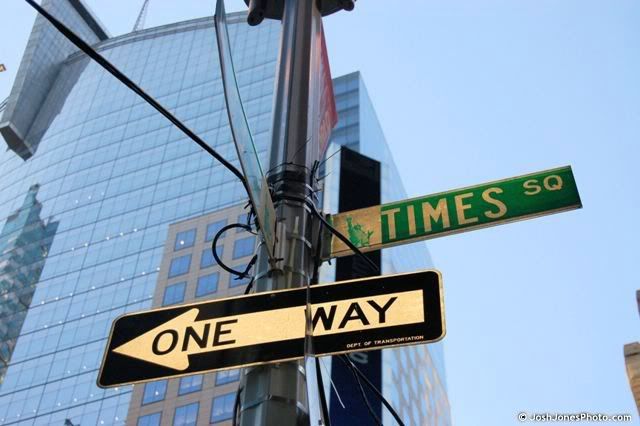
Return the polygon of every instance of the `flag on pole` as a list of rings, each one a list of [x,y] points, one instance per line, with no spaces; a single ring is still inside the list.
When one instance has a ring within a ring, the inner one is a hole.
[[[332,130],[338,121],[338,117],[333,89],[332,80],[323,28],[321,31],[321,56],[319,61],[320,91],[320,106],[319,110],[320,116],[319,139],[319,159],[324,156]]]

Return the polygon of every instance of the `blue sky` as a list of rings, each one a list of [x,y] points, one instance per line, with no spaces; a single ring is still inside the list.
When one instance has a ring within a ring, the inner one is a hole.
[[[623,345],[640,339],[640,319],[634,293],[640,286],[636,271],[639,260],[635,222],[640,215],[638,160],[640,156],[640,2],[629,0],[604,1],[586,0],[409,0],[399,1],[359,0],[354,11],[331,16],[325,22],[330,61],[334,76],[360,69],[410,196],[417,196],[564,165],[572,164],[584,207],[580,210],[434,240],[428,246],[444,278],[448,336],[444,339],[448,382],[454,425],[515,425],[518,412],[558,412],[631,413],[638,418],[624,370]],[[0,75],[0,100],[7,96],[35,15],[23,1],[3,2],[0,18],[0,59],[9,69]],[[147,27],[213,13],[214,1],[182,0],[178,9],[172,1],[154,0],[149,11]],[[141,1],[87,0],[114,35],[131,30]],[[239,0],[228,0],[228,10],[243,6]]]

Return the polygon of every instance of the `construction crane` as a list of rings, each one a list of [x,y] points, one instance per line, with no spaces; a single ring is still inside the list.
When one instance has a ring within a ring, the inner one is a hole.
[[[135,32],[143,29],[147,13],[148,8],[149,0],[144,0],[142,7],[136,21],[132,31]]]

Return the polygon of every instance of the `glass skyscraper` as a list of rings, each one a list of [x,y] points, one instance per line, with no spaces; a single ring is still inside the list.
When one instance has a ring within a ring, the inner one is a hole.
[[[335,214],[338,210],[341,145],[380,162],[380,196],[382,204],[407,198],[401,179],[360,73],[356,72],[334,79],[334,90],[339,118],[338,123],[332,134],[331,142],[326,155],[332,157],[326,162],[324,200],[323,211]],[[450,409],[446,389],[445,370],[442,343],[382,350],[382,387],[383,393],[408,424],[450,425]],[[383,250],[381,261],[383,274],[407,272],[434,267],[425,243],[407,244]],[[321,270],[321,282],[330,282],[335,280],[335,267],[323,266]],[[383,424],[394,424],[395,421],[388,411],[383,410]],[[337,398],[327,385],[326,392]],[[350,392],[358,392],[354,387]]]
[[[0,391],[0,425],[94,425],[131,424],[208,424],[229,421],[213,413],[225,412],[227,400],[209,401],[207,408],[182,401],[193,397],[197,381],[150,390],[151,404],[158,404],[161,416],[132,417],[146,396],[144,386],[99,389],[95,382],[112,320],[120,314],[211,295],[219,288],[237,288],[226,275],[200,282],[200,277],[214,275],[216,268],[202,252],[211,224],[198,218],[216,217],[217,211],[231,212],[247,198],[238,180],[133,93],[74,47],[40,16],[36,19],[14,86],[0,120],[0,131],[9,149],[0,153],[0,263],[1,294],[0,312],[20,312],[13,323],[1,315],[0,330],[20,331],[18,338],[0,335],[0,342],[7,342],[9,364]],[[237,164],[223,98],[212,17],[186,21],[112,37],[81,0],[45,0],[41,3],[217,150]],[[261,161],[267,164],[273,88],[280,33],[279,23],[268,20],[256,27],[247,26],[244,14],[230,14],[228,20],[238,82]],[[329,155],[337,144],[348,145],[383,163],[383,202],[402,197],[400,180],[371,105],[357,73],[335,81],[340,120]],[[444,368],[439,344],[402,351],[384,351],[385,391],[397,405],[416,396],[440,409],[437,424],[449,424],[448,404],[444,384]],[[424,246],[417,250],[394,249],[384,254],[385,272],[402,271],[430,264]],[[20,243],[10,242],[16,215],[30,216],[31,222]],[[415,382],[399,382],[404,370],[396,368],[397,363],[420,362]],[[19,259],[24,277],[2,269],[9,259]],[[326,206],[331,208],[331,180],[327,177]],[[18,308],[13,296],[27,294]],[[235,256],[235,243],[230,243],[227,256]],[[181,254],[174,244],[190,244]],[[250,243],[244,242],[239,249],[243,255]],[[24,255],[24,247],[39,248]],[[189,234],[192,219],[196,233]]]

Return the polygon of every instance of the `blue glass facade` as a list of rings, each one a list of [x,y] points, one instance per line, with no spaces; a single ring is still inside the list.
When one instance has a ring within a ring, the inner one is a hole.
[[[339,121],[332,135],[327,155],[332,157],[327,161],[325,170],[324,211],[334,213],[338,211],[338,194],[340,178],[340,147],[344,146],[380,162],[381,176],[381,202],[385,203],[407,198],[399,173],[363,81],[360,74],[356,72],[334,79],[334,90],[339,117]],[[384,394],[408,424],[451,425],[450,410],[446,387],[443,344],[438,343],[382,350],[382,389]],[[384,274],[407,272],[434,267],[425,243],[416,243],[382,250],[382,270]],[[324,266],[321,271],[322,282],[334,281],[335,268]],[[383,410],[383,424],[393,424],[394,420],[387,410]],[[334,397],[327,384],[326,392]]]
[[[53,218],[57,224],[53,242],[47,235],[36,238],[37,242],[50,244],[33,293],[0,393],[0,425],[38,425],[63,424],[67,418],[74,424],[124,424],[132,395],[132,386],[103,390],[94,385],[112,320],[120,314],[150,308],[158,279],[173,273],[171,284],[179,284],[190,271],[201,268],[202,254],[187,255],[191,238],[188,232],[169,241],[175,258],[190,256],[158,276],[170,224],[240,203],[247,195],[233,176],[109,74],[74,49],[38,17],[29,44],[47,46],[51,55],[25,53],[7,109],[0,119],[2,133],[12,150],[0,150],[0,224],[9,225],[11,216],[22,208],[32,185],[38,185],[39,217]],[[97,21],[77,12],[78,0],[44,1],[54,12],[70,16],[66,21],[106,57],[223,155],[237,163],[226,116],[212,18],[204,18],[158,27],[108,39],[97,29]],[[266,165],[271,121],[272,96],[280,26],[269,20],[257,27],[246,26],[244,13],[228,17],[236,71],[247,114],[261,161]],[[385,392],[398,407],[419,397],[415,419],[440,413],[436,424],[450,424],[440,344],[383,352]],[[401,181],[358,73],[334,81],[340,120],[327,153],[333,153],[337,144],[346,145],[382,162],[383,202],[403,197]],[[139,417],[138,424],[220,422],[229,420],[232,393],[209,400],[210,408],[186,403],[169,412],[152,412]],[[412,270],[431,264],[424,244],[408,248],[398,247],[383,254],[384,272]],[[228,252],[243,263],[253,240],[248,239]],[[418,363],[421,373],[403,382],[408,362]],[[326,206],[331,211],[332,181],[338,174],[327,177]],[[181,293],[176,286],[167,296],[167,303],[179,303]],[[216,291],[217,282],[202,282],[202,294]],[[206,231],[206,242],[225,222],[218,222]],[[29,120],[17,120],[23,110],[30,110]],[[47,73],[46,85],[33,83]],[[231,386],[237,377],[220,378]],[[246,281],[233,281],[228,287],[242,286]]]
[[[59,223],[0,392],[0,424],[38,425],[61,424],[68,418],[75,424],[124,424],[132,387],[104,390],[94,384],[112,319],[121,314],[150,307],[169,223],[241,202],[246,196],[233,176],[126,88],[81,53],[68,54],[41,105],[29,105],[38,111],[30,128],[38,142],[33,155],[26,161],[12,151],[0,151],[0,225],[21,206],[31,185],[40,184],[38,198],[42,205],[41,217],[53,217]],[[115,37],[95,44],[97,49],[227,158],[236,159],[224,106],[212,18],[203,18]],[[277,25],[246,26],[244,16],[231,16],[229,20],[239,84],[252,130],[263,161],[266,157],[279,29]],[[187,424],[193,418],[191,407],[182,414]],[[38,20],[35,26],[49,25]]]

